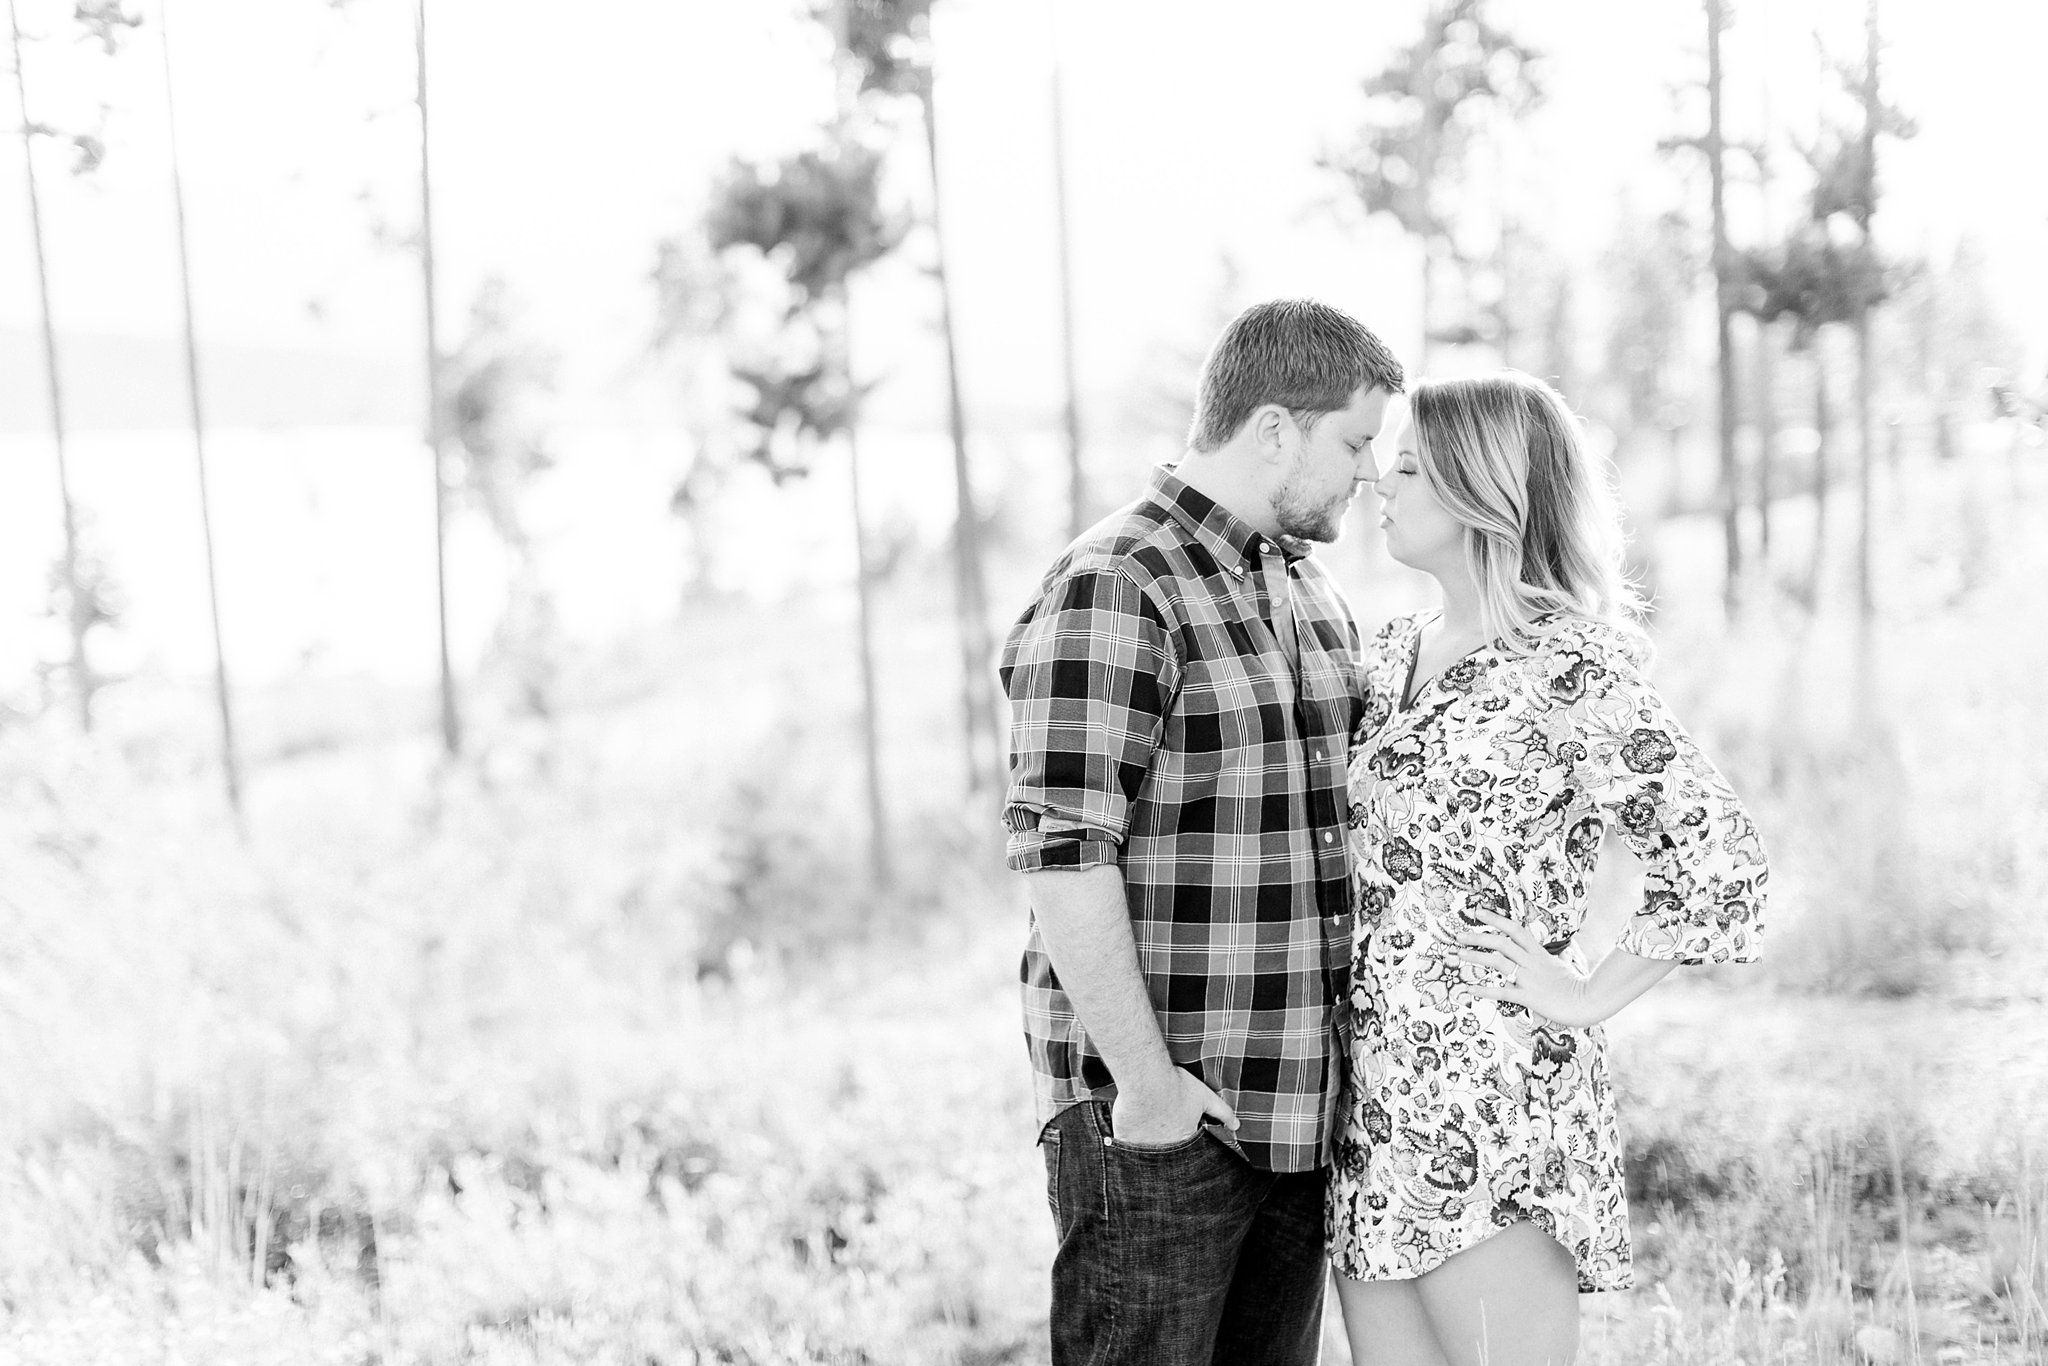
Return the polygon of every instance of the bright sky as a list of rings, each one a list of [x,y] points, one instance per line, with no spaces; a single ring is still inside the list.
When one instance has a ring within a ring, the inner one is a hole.
[[[1049,95],[1055,3],[1067,97],[1079,350],[1102,492],[1157,448],[1126,448],[1106,433],[1162,346],[1183,370],[1212,337],[1224,258],[1241,270],[1237,300],[1306,292],[1352,308],[1412,357],[1416,339],[1417,254],[1388,224],[1365,225],[1316,157],[1354,131],[1361,79],[1417,30],[1422,1],[1280,0],[1256,8],[1210,0],[940,0],[936,35],[946,218],[965,390],[988,496],[1024,516],[1051,446],[1005,430],[1049,421],[1060,398]],[[502,274],[526,304],[525,330],[562,357],[562,459],[537,510],[565,623],[597,640],[671,614],[682,532],[666,506],[684,457],[672,382],[649,361],[654,243],[697,219],[708,182],[732,155],[772,156],[796,146],[828,108],[824,37],[785,1],[613,0],[596,7],[513,0],[431,0],[434,182],[445,335],[453,341],[479,282]],[[376,240],[412,232],[418,194],[410,4],[388,0],[169,0],[202,341],[383,356],[400,384],[417,374],[421,306],[414,258]],[[233,668],[249,681],[320,670],[427,679],[433,662],[431,527],[416,432],[219,433],[211,454]],[[2040,131],[2033,64],[2048,45],[2048,7],[2029,0],[1886,0],[1892,89],[1921,122],[1919,139],[1886,148],[1883,231],[1896,248],[1945,254],[1964,230],[1982,241],[2010,319],[2048,367],[2048,182],[2020,147]],[[1697,0],[1502,0],[1501,13],[1549,57],[1550,104],[1518,133],[1506,169],[1522,216],[1583,265],[1599,258],[1624,195],[1652,213],[1679,189],[1655,144],[1698,118],[1682,88],[1701,68]],[[17,0],[33,35],[27,63],[35,119],[89,127],[106,101],[109,155],[99,174],[74,180],[53,146],[40,153],[59,329],[171,339],[179,329],[163,113],[161,0],[124,52],[110,60],[68,37],[71,0]],[[132,605],[107,647],[115,666],[202,675],[210,661],[189,451],[179,433],[87,433],[74,444],[73,479]],[[870,410],[876,516],[942,537],[951,510],[931,288],[901,263],[856,292],[859,356],[866,373],[888,375]],[[713,519],[736,539],[712,547],[768,600],[804,578],[842,586],[852,557],[836,464],[787,493],[740,489]],[[1764,68],[1779,128],[1804,136],[1818,87],[1814,23],[1843,54],[1857,45],[1858,0],[1754,0],[1729,38],[1731,131],[1760,121]],[[38,614],[57,527],[45,439],[32,430],[0,440],[0,621],[0,681],[64,650]],[[0,334],[16,413],[40,412],[33,278],[18,144],[0,151]],[[458,517],[450,557],[457,657],[475,660],[494,626],[505,572],[487,529]],[[913,142],[895,173],[906,194],[924,194],[923,158]],[[745,556],[764,525],[805,554]]]
[[[1220,259],[1237,260],[1246,297],[1303,291],[1353,307],[1402,347],[1413,345],[1414,253],[1383,224],[1364,230],[1314,158],[1353,126],[1359,80],[1416,25],[1420,4],[1287,0],[1250,9],[1205,0],[941,0],[937,33],[948,239],[970,403],[1005,410],[1049,405],[1057,380],[1048,95],[1054,6],[1065,70],[1083,385],[1113,395],[1156,341],[1199,346],[1214,310]],[[795,144],[826,106],[821,37],[779,1],[629,0],[573,8],[530,0],[430,0],[437,238],[451,332],[479,280],[499,272],[527,303],[529,328],[564,356],[566,388],[589,419],[614,420],[649,329],[653,242],[691,222],[711,173],[735,152],[765,156]],[[169,0],[203,337],[393,353],[414,347],[420,308],[411,260],[372,236],[410,231],[417,205],[409,4],[392,0]],[[1900,248],[1944,250],[1964,230],[1986,243],[2017,326],[2032,329],[2039,357],[2048,277],[2048,184],[2020,148],[2041,130],[2035,65],[2048,44],[2048,7],[2026,0],[1886,0],[1889,76],[1923,132],[1887,150],[1885,232]],[[20,0],[30,32],[67,36],[32,44],[27,58],[35,118],[76,124],[110,100],[107,165],[86,181],[51,174],[44,198],[60,327],[171,336],[177,325],[162,117],[159,0],[144,0],[150,21],[111,63],[67,37],[68,0]],[[1682,122],[1672,92],[1699,64],[1698,5],[1687,0],[1519,1],[1500,12],[1551,58],[1551,105],[1529,128],[1514,171],[1530,218],[1550,222],[1567,253],[1597,255],[1623,190],[1656,203],[1670,176],[1652,149]],[[1817,23],[1846,54],[1859,39],[1857,0],[1774,0],[1744,5],[1730,41],[1731,120],[1758,120],[1757,51],[1771,53],[1773,116],[1796,135],[1811,126]],[[877,279],[863,298],[862,341],[870,364],[908,375],[880,400],[900,421],[936,421],[924,333],[930,294],[904,271]],[[18,152],[9,151],[0,215],[0,328],[26,328],[35,317]],[[921,194],[914,156],[902,179]]]

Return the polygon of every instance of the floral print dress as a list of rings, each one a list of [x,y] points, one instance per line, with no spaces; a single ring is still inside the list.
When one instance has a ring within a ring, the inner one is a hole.
[[[1529,1220],[1573,1252],[1581,1291],[1629,1289],[1633,1278],[1620,1142],[1602,1030],[1557,1027],[1516,1004],[1453,994],[1490,970],[1446,959],[1474,907],[1529,924],[1549,950],[1588,970],[1574,937],[1586,913],[1587,880],[1609,827],[1649,866],[1645,898],[1616,945],[1639,956],[1693,964],[1757,959],[1767,868],[1759,836],[1738,798],[1671,715],[1645,676],[1634,640],[1608,624],[1555,614],[1537,622],[1544,639],[1526,656],[1485,645],[1418,686],[1410,705],[1401,708],[1425,615],[1396,618],[1368,645],[1366,714],[1354,738],[1349,777],[1357,910],[1350,1004],[1350,1077],[1336,1137],[1326,1217],[1332,1264],[1354,1280],[1412,1279],[1518,1220]]]

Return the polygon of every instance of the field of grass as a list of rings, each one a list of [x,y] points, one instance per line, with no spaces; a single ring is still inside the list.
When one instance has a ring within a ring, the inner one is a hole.
[[[254,774],[246,839],[218,808],[198,740],[117,726],[87,745],[52,717],[0,729],[0,1366],[141,1362],[1041,1363],[1051,1242],[1012,985],[1024,914],[1000,863],[990,802],[957,798],[946,641],[909,565],[884,606],[897,891],[864,891],[842,618],[807,618],[780,655],[748,612],[703,607],[664,637],[574,666],[555,722],[500,722],[461,768],[440,767],[426,739],[331,736],[318,709],[258,718],[272,756]],[[1713,563],[1711,528],[1677,521],[1658,531],[1660,679],[1756,810],[1777,864],[1765,965],[1680,974],[1614,1023],[1641,1289],[1585,1299],[1585,1361],[1604,1363],[2035,1362],[2048,1348],[2048,721],[2040,587],[2048,573],[2048,478],[2002,465],[1917,469],[1887,487],[1877,628],[1856,629],[1838,556],[1814,618],[1774,588],[1730,631],[1688,567]],[[1618,859],[1603,885],[1600,926],[1624,913],[1632,876]]]

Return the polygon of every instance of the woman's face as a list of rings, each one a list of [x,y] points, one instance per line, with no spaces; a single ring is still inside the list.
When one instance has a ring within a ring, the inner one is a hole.
[[[1382,508],[1380,524],[1386,536],[1389,554],[1399,563],[1434,574],[1463,572],[1464,529],[1436,496],[1421,471],[1414,423],[1404,415],[1387,468],[1374,486]]]

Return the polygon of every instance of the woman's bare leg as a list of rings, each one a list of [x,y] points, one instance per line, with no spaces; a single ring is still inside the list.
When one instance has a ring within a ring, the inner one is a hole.
[[[1578,1301],[1576,1268],[1571,1254],[1554,1239],[1526,1221],[1515,1223],[1477,1245],[1455,1255],[1412,1283],[1449,1366],[1572,1366],[1578,1343]]]
[[[1333,1271],[1354,1366],[1448,1366],[1423,1305],[1416,1280],[1357,1281]]]

